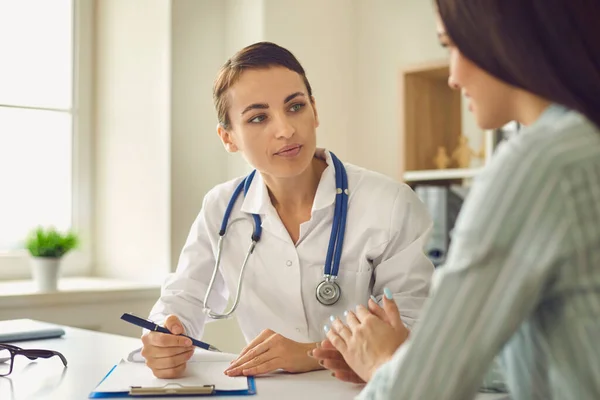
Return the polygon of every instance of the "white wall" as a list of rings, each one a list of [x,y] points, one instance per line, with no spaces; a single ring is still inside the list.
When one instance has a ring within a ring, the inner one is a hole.
[[[191,225],[200,210],[203,197],[208,190],[227,177],[227,165],[224,156],[225,152],[216,132],[216,118],[212,101],[212,84],[217,71],[224,62],[225,54],[224,48],[225,10],[225,2],[209,0],[178,0],[172,2],[171,19],[171,105],[171,143],[170,166],[171,186],[170,190],[171,202],[170,216],[171,228],[171,246],[170,265],[174,269]]]
[[[410,64],[445,57],[444,52],[437,43],[432,0],[376,0],[372,1],[356,0],[357,10],[357,50],[357,116],[355,138],[351,158],[362,166],[379,171],[399,179],[400,158],[398,137],[399,133],[399,96],[398,85],[400,68]]]
[[[244,47],[256,42],[264,40],[264,23],[265,4],[264,0],[225,0],[225,14],[223,56],[221,61],[221,65],[230,57]],[[226,159],[227,167],[227,173],[226,178],[231,179],[239,176],[248,174],[251,170],[251,168],[239,153],[228,153],[223,150],[223,155]],[[219,71],[215,70],[213,76]]]
[[[143,279],[162,274],[168,270],[170,249],[169,139],[170,127],[170,5],[168,0],[104,0],[96,2],[95,107],[95,155],[96,165],[95,216],[96,274],[136,279]]]
[[[354,135],[356,86],[356,45],[357,33],[354,28],[356,16],[353,1],[343,0],[304,0],[300,2],[292,0],[266,0],[267,6],[265,12],[265,38],[289,49],[299,60],[305,69],[315,97],[320,121],[317,144],[330,149],[342,159],[348,159],[350,153],[351,139]]]
[[[172,101],[171,116],[172,123],[171,140],[171,265],[174,269],[192,222],[199,212],[203,196],[211,187],[245,169],[245,163],[238,154],[229,155],[222,146],[216,131],[217,120],[212,100],[212,86],[218,70],[228,57],[226,50],[228,40],[247,38],[252,34],[243,25],[245,13],[236,8],[250,2],[202,0],[177,0],[172,2],[172,61],[171,94]],[[238,352],[246,344],[235,319],[213,322],[206,327],[203,339],[224,351]],[[231,13],[234,5],[239,23],[235,25],[241,31],[233,31],[231,23]],[[244,46],[249,43],[238,44]]]

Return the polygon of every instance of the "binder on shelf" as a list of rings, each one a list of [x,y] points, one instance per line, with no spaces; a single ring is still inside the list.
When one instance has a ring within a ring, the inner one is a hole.
[[[430,237],[425,247],[426,254],[436,268],[445,263],[450,245],[452,235],[452,231],[463,203],[468,193],[468,188],[455,185],[423,185],[415,186],[415,192],[428,209],[433,221],[433,229]]]

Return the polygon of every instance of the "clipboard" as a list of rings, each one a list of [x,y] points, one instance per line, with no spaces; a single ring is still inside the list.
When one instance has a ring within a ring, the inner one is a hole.
[[[189,385],[180,383],[175,380],[160,386],[141,386],[133,385],[118,391],[104,391],[100,390],[103,384],[120,365],[126,364],[137,365],[137,367],[146,369],[150,371],[144,364],[134,363],[130,363],[122,360],[120,364],[115,365],[100,382],[94,391],[89,394],[88,398],[92,399],[115,398],[128,398],[163,397],[194,396],[243,396],[256,395],[256,387],[254,377],[246,377],[247,388],[231,390],[223,390],[218,388],[213,384],[197,384]]]
[[[187,387],[176,383],[173,384],[169,384],[159,388],[149,388],[137,386],[132,386],[129,392],[129,396],[133,397],[140,396],[154,396],[177,395],[213,395],[215,392],[215,385],[191,386]]]

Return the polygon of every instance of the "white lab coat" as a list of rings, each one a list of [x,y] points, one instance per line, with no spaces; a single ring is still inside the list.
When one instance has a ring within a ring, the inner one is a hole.
[[[259,214],[262,219],[262,236],[248,262],[236,315],[245,339],[249,342],[264,330],[269,329],[297,342],[315,342],[325,339],[324,327],[330,315],[341,316],[345,310],[354,308],[358,304],[366,304],[371,293],[380,300],[385,287],[390,288],[399,307],[404,323],[410,327],[417,318],[428,295],[434,267],[424,254],[423,249],[432,228],[432,221],[425,207],[409,186],[377,173],[344,163],[348,175],[349,197],[347,220],[340,267],[337,281],[341,288],[341,299],[333,306],[323,306],[315,297],[315,288],[323,278],[325,260],[330,236],[335,204],[335,176],[330,153],[321,149],[318,153],[329,164],[323,173],[315,197],[310,220],[301,225],[299,241],[295,245],[271,203],[263,178],[257,172],[245,199],[241,195],[233,209],[225,237],[220,270],[208,302],[214,312],[224,312],[229,296],[235,296],[239,273],[251,239],[254,225],[251,213]],[[187,334],[201,339],[206,318],[203,312],[203,302],[215,262],[219,230],[227,204],[235,188],[243,177],[216,186],[206,195],[200,212],[192,227],[182,251],[176,271],[165,280],[161,296],[150,313],[151,320],[161,322],[171,313],[182,319]]]

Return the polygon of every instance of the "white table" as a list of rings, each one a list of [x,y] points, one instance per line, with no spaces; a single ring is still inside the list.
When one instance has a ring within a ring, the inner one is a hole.
[[[67,358],[68,367],[64,369],[58,357],[30,362],[21,356],[11,375],[5,378],[0,378],[0,400],[80,400],[87,399],[89,394],[112,367],[132,350],[138,348],[141,343],[139,339],[96,332],[67,327],[63,327],[67,333],[63,338],[14,343],[22,348],[37,348],[57,350]],[[224,397],[228,399],[267,399],[312,400],[325,399],[329,400],[352,399],[360,390],[362,386],[343,383],[330,376],[325,370],[301,374],[274,374],[256,378],[257,396]],[[476,400],[496,400],[507,399],[505,395],[480,394]],[[198,399],[198,397],[185,397],[185,399]]]

